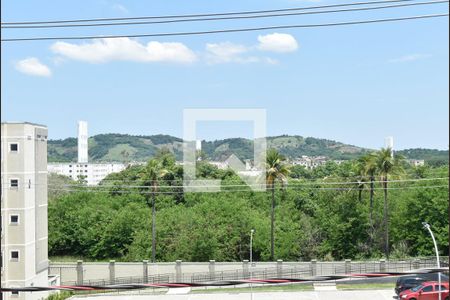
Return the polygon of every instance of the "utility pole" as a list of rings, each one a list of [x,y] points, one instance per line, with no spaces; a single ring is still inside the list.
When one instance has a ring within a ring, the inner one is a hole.
[[[437,264],[437,268],[440,269],[440,264],[439,253],[436,241],[433,233],[429,224],[425,222],[421,223],[423,224],[424,228],[428,230],[432,238],[434,245],[436,254]],[[438,275],[438,282],[439,290],[438,299],[441,300],[442,300],[442,294],[441,296],[442,291],[441,286],[441,272],[439,272]]]
[[[253,262],[253,237],[254,229],[251,229],[250,242],[250,266],[252,266]]]

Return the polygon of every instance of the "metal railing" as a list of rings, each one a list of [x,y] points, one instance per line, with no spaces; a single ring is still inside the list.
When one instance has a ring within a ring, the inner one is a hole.
[[[186,272],[176,273],[154,274],[146,276],[133,276],[97,279],[83,279],[83,285],[97,285],[143,283],[160,283],[183,282],[198,283],[214,281],[238,280],[252,278],[258,279],[279,278],[303,278],[318,275],[334,275],[351,273],[392,272],[399,272],[425,268],[436,267],[436,258],[428,257],[428,258],[403,260],[375,261],[361,261],[357,262],[347,261],[332,262],[300,263],[285,263],[277,267],[263,268],[252,267],[248,265],[240,269],[211,272]],[[65,280],[63,275],[67,272],[72,272],[71,278],[74,278],[73,272],[77,272],[76,265],[67,265],[63,266],[49,266],[49,274],[61,275],[61,284],[66,285],[74,285],[78,283],[76,280]],[[441,257],[441,265],[448,268],[448,257]]]

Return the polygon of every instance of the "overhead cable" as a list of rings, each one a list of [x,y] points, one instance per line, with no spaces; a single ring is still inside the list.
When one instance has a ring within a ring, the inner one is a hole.
[[[166,32],[160,33],[136,34],[103,35],[73,36],[47,36],[35,37],[13,38],[5,38],[0,41],[5,42],[41,41],[56,40],[78,40],[120,38],[158,37],[202,35],[227,33],[248,32],[282,29],[321,28],[329,27],[344,26],[368,24],[404,21],[448,17],[449,13],[441,13],[443,14],[420,15],[401,17],[353,21],[329,23],[306,24],[290,25],[280,25],[260,27],[237,28],[205,31]]]

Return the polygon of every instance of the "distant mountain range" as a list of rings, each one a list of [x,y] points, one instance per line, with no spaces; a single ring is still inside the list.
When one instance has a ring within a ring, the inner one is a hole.
[[[167,149],[174,153],[178,160],[182,160],[182,139],[167,135],[138,136],[123,134],[99,134],[89,138],[89,158],[91,162],[105,162],[116,161],[120,162],[131,161],[145,161],[149,159],[160,149]],[[283,135],[267,138],[267,147],[276,149],[289,158],[295,158],[303,155],[312,156],[325,156],[331,159],[342,160],[353,159],[372,150],[330,140],[308,137]],[[215,161],[225,160],[233,153],[241,159],[251,159],[253,154],[253,141],[242,138],[231,138],[222,140],[208,141],[202,141],[202,149],[208,158]],[[62,140],[48,140],[48,162],[75,162],[77,158],[77,138],[67,138]],[[443,163],[448,162],[448,151],[428,149],[407,149],[398,152],[411,159],[421,159],[434,164],[438,162]]]

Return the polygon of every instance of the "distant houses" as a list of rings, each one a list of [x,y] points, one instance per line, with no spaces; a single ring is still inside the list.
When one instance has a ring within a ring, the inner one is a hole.
[[[408,160],[407,160],[412,166],[416,167],[420,166],[424,166],[425,165],[425,161],[424,160],[410,159]]]
[[[312,157],[304,155],[300,157],[291,161],[291,164],[294,166],[298,165],[303,166],[307,169],[313,169],[320,166],[324,165],[330,160],[328,157],[324,156],[318,156]],[[340,164],[344,161],[342,160],[333,160],[335,163]]]

